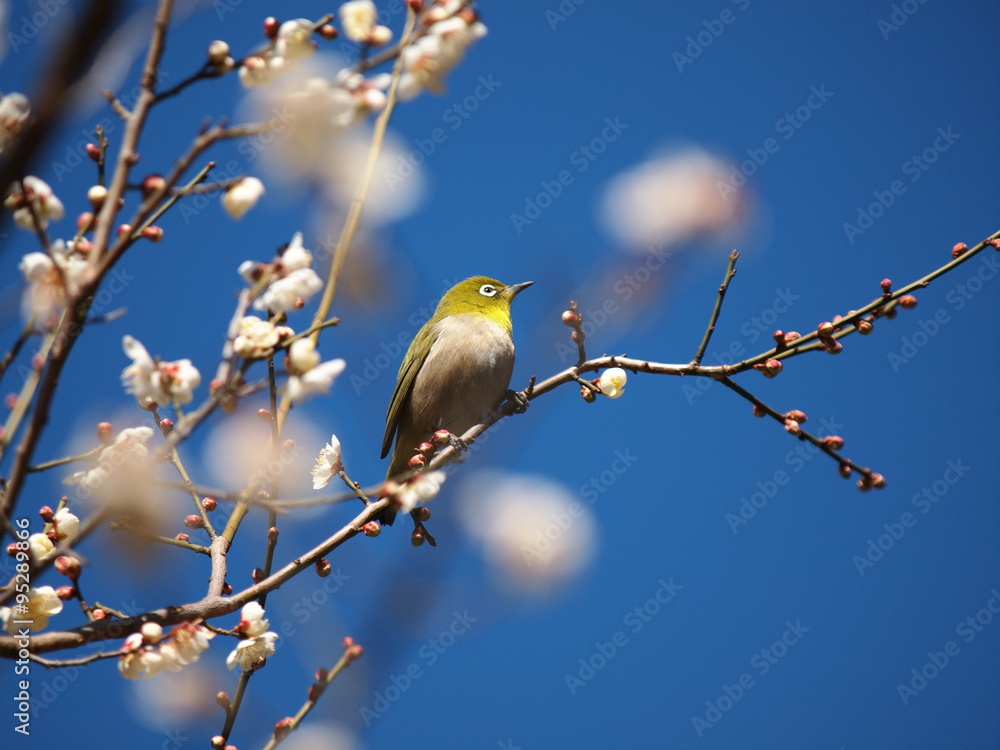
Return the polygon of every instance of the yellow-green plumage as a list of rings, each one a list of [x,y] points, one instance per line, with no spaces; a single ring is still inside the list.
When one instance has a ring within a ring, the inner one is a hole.
[[[396,476],[406,471],[415,448],[441,428],[459,437],[501,403],[507,391],[514,362],[510,304],[515,295],[533,282],[507,286],[494,279],[480,276],[467,279],[454,286],[443,296],[432,317],[419,331],[410,346],[399,369],[396,387],[388,410],[382,452],[383,459],[388,453],[395,435],[396,441],[387,477]],[[390,511],[382,521],[391,524],[395,514]]]

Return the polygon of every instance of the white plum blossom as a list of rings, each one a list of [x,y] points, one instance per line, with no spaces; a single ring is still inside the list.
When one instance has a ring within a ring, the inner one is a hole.
[[[266,58],[258,55],[251,55],[244,59],[238,71],[238,76],[241,83],[244,87],[249,88],[268,85],[274,77],[275,70]]]
[[[240,322],[240,331],[233,343],[234,352],[240,357],[247,359],[258,359],[270,356],[280,341],[294,334],[291,328],[284,326],[276,326],[271,322],[255,316],[244,316]]]
[[[175,626],[172,630],[169,638],[164,641],[161,627],[155,623],[148,622],[143,624],[141,631],[128,636],[123,645],[123,654],[119,657],[118,668],[123,677],[130,679],[148,679],[166,671],[179,671],[184,666],[197,661],[201,653],[208,648],[210,640],[215,634],[199,623],[188,622]]]
[[[486,35],[488,29],[478,19],[471,22],[458,15],[433,23],[426,34],[402,51],[404,71],[399,84],[400,99],[414,98],[424,87],[438,94],[445,92],[445,76],[461,62],[469,46],[476,40]]]
[[[320,364],[321,360],[320,354],[316,350],[315,343],[310,336],[295,341],[291,344],[288,350],[288,363],[290,370],[298,374],[302,374],[311,370]]]
[[[260,284],[266,282],[267,286],[254,303],[254,309],[282,312],[298,308],[323,287],[322,281],[310,266],[312,261],[312,254],[302,246],[302,234],[297,232],[284,251],[272,263],[259,263],[252,261],[245,261],[238,267],[238,273],[250,284]]]
[[[612,399],[620,397],[623,393],[627,380],[627,373],[624,369],[615,367],[607,369],[599,378],[596,384],[602,394]]]
[[[351,0],[340,6],[339,14],[343,31],[347,38],[358,43],[367,43],[377,22],[377,10],[375,4],[372,0]]]
[[[72,243],[68,244],[61,239],[52,243],[48,253],[30,252],[23,256],[19,265],[19,269],[29,283],[24,299],[26,313],[32,314],[41,322],[46,322],[59,310],[65,307],[69,296],[77,292],[80,285],[85,279],[89,269],[88,262],[77,246]]]
[[[407,481],[395,494],[395,500],[401,512],[410,512],[418,505],[435,498],[448,475],[443,471],[437,470],[419,474]]]
[[[316,43],[312,38],[313,24],[309,19],[300,18],[287,21],[280,25],[275,45],[275,50],[277,55],[286,60],[296,60],[309,57],[316,52]]]
[[[53,517],[52,524],[54,533],[59,541],[74,537],[78,534],[80,526],[80,519],[67,508],[63,506]],[[139,428],[151,430],[150,428]]]
[[[329,442],[321,450],[311,471],[313,479],[313,489],[318,490],[324,488],[334,476],[338,475],[344,468],[341,458],[341,444],[336,435],[332,435]]]
[[[54,194],[50,186],[41,179],[30,175],[24,177],[22,181],[12,184],[5,200],[5,206],[14,212],[14,222],[20,228],[35,231],[35,218],[37,218],[39,227],[43,230],[48,227],[49,220],[60,220],[64,214],[63,204]],[[24,191],[20,190],[23,182]]]
[[[155,362],[141,343],[130,335],[124,335],[123,340],[123,351],[134,362],[122,371],[122,382],[128,393],[133,393],[141,408],[147,408],[151,402],[162,404],[175,400],[181,404],[190,402],[193,397],[193,389],[201,383],[201,375],[188,358],[171,362]]]
[[[35,563],[39,562],[49,555],[55,548],[54,544],[47,534],[41,533],[30,534],[27,541],[30,555]]]
[[[63,480],[64,484],[78,485],[92,492],[97,490],[111,477],[115,470],[123,466],[136,467],[150,455],[146,444],[153,435],[153,429],[146,426],[122,429],[113,442],[102,450],[96,462],[91,468],[75,472]],[[56,529],[62,531],[62,522],[58,522]],[[80,523],[77,519],[76,523],[77,529]],[[55,518],[59,519],[59,512]]]
[[[26,96],[16,92],[12,92],[0,98],[0,154],[4,149],[19,133],[30,114],[30,103]]]
[[[241,609],[241,620],[236,629],[243,637],[227,659],[227,665],[230,670],[239,665],[243,671],[250,671],[261,658],[266,658],[275,652],[276,633],[267,631],[270,622],[263,617],[264,611],[258,602],[250,602]]]
[[[3,617],[5,628],[9,634],[16,634],[20,628],[26,628],[31,631],[37,631],[43,629],[47,626],[49,617],[63,611],[63,602],[58,598],[52,586],[43,586],[29,589],[26,611],[21,611],[17,608],[0,608],[0,616]]]
[[[303,374],[290,376],[286,384],[286,395],[295,403],[300,403],[311,396],[329,392],[336,378],[342,373],[346,366],[345,360],[339,358],[319,364]]]
[[[233,218],[238,220],[251,209],[265,192],[265,187],[259,178],[252,177],[245,177],[228,189],[221,197],[221,203],[225,211]]]

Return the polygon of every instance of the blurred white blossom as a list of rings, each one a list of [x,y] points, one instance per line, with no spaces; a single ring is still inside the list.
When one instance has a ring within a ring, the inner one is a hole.
[[[441,487],[448,475],[443,471],[437,470],[418,474],[410,479],[397,490],[395,497],[400,512],[408,513],[419,505],[433,499],[439,492]]]
[[[698,147],[686,147],[681,149],[661,154],[613,178],[606,187],[603,198],[603,214],[606,225],[619,242],[636,249],[657,244],[674,244],[700,239],[721,239],[739,228],[746,212],[746,199],[743,192],[728,196],[718,188],[718,183],[728,181],[728,164]]]
[[[425,88],[439,94],[445,92],[445,76],[461,62],[469,46],[476,40],[486,35],[487,29],[478,19],[470,22],[461,16],[456,15],[432,24],[425,35],[421,37],[413,44],[405,48],[402,53],[404,72],[400,80],[398,90],[400,98],[404,100],[413,98]]]
[[[309,19],[299,18],[283,22],[280,26],[275,44],[275,54],[287,60],[297,60],[309,57],[315,53],[317,44],[312,38],[313,24]]]
[[[257,177],[244,177],[237,183],[229,188],[221,197],[221,203],[225,211],[233,218],[238,220],[251,209],[265,192],[264,184]]]
[[[26,96],[16,92],[12,92],[0,98],[0,154],[5,148],[19,133],[30,114],[30,103]],[[0,3],[1,8],[4,3]]]
[[[118,668],[123,677],[130,679],[148,679],[166,671],[179,671],[182,667],[197,661],[202,653],[208,648],[210,639],[214,637],[214,633],[199,623],[187,622],[174,626],[168,639],[164,640],[162,636],[162,629],[157,623],[145,623],[140,632],[131,634],[124,642],[123,649],[126,653],[119,657]]]
[[[319,364],[303,374],[290,376],[285,387],[286,395],[295,403],[299,403],[312,396],[329,392],[337,377],[342,373],[346,366],[345,360],[339,358]]]
[[[351,0],[340,6],[339,14],[343,31],[347,38],[359,43],[367,42],[377,22],[377,10],[375,4],[372,0]]]
[[[117,470],[139,470],[143,461],[148,457],[149,453],[146,444],[153,435],[153,429],[146,426],[123,429],[115,438],[113,442],[102,450],[93,466],[87,469],[75,472],[63,480],[64,484],[79,485],[93,493],[102,487]],[[62,530],[61,524],[56,528]],[[80,522],[76,520],[77,528]]]
[[[76,293],[81,283],[85,280],[89,267],[85,256],[75,244],[58,240],[52,243],[48,253],[30,252],[22,257],[19,268],[29,285],[25,293],[25,313],[34,315],[40,322],[48,322],[55,313],[65,307],[69,296]]]
[[[47,228],[50,220],[60,220],[64,214],[64,207],[47,183],[36,177],[30,175],[11,185],[5,200],[5,206],[12,211],[15,223],[20,228],[35,231],[35,218],[37,218],[39,227],[43,230]]]
[[[130,335],[124,335],[123,340],[123,351],[134,362],[124,369],[121,378],[127,392],[133,394],[141,408],[147,408],[151,401],[162,405],[174,400],[181,404],[190,402],[193,397],[193,389],[201,383],[201,375],[188,358],[171,362],[155,362],[141,343]]]
[[[28,593],[28,600],[25,605],[26,609],[0,607],[0,616],[8,633],[16,634],[19,629],[26,628],[33,632],[43,629],[47,626],[49,617],[62,611],[63,603],[50,585],[30,589]]]
[[[250,284],[268,283],[266,287],[254,303],[254,309],[284,312],[300,307],[322,288],[323,284],[320,278],[309,266],[312,260],[312,254],[302,246],[302,234],[297,232],[283,253],[269,263],[264,262],[244,261],[238,268],[239,274]]]
[[[597,542],[597,528],[589,507],[560,484],[540,476],[480,471],[467,478],[460,487],[458,497],[460,517],[468,533],[481,541],[483,557],[493,565],[497,578],[504,584],[523,591],[545,591],[562,584],[583,572],[593,555]]]

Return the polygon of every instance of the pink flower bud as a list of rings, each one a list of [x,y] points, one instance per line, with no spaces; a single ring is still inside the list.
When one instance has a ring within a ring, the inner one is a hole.
[[[165,233],[161,227],[155,225],[151,225],[142,230],[141,236],[146,239],[154,243],[161,242]]]
[[[199,529],[204,527],[204,522],[200,515],[193,514],[185,516],[184,525],[190,529]]]
[[[102,443],[108,441],[114,435],[113,425],[109,422],[101,422],[96,426],[97,437]]]
[[[917,306],[917,300],[914,296],[910,295],[905,295],[899,298],[899,305],[905,309],[911,309]]]
[[[887,278],[882,280],[880,284],[883,294],[887,296],[887,295],[891,294],[892,284],[890,279]]]
[[[348,650],[356,644],[353,638],[349,636],[345,636],[343,640],[343,646],[344,650]],[[317,679],[321,679],[318,676]]]
[[[79,577],[81,570],[80,562],[75,558],[68,556],[59,556],[55,561],[54,566],[59,573],[75,581]]]
[[[274,544],[277,540],[279,536],[279,529],[276,527],[269,527],[267,534],[268,543]]]
[[[797,436],[801,434],[801,427],[797,421],[789,419],[785,419],[784,426],[786,431],[793,435]]]
[[[860,319],[855,322],[855,327],[859,334],[864,335],[870,334],[873,330],[873,326],[871,322],[864,319]]]
[[[190,536],[187,534],[183,532],[176,534],[174,538],[179,541],[186,542],[190,542]]]
[[[412,468],[416,468],[424,466],[426,463],[426,457],[420,454],[416,454],[408,460],[407,465]]]
[[[964,242],[959,242],[954,245],[951,252],[953,259],[957,259],[967,252],[968,246]]]
[[[801,424],[808,421],[807,415],[800,410],[791,410],[785,414],[787,419],[793,420]]]
[[[871,479],[872,487],[878,489],[883,489],[886,485],[886,481],[883,475],[873,472],[871,475]]]
[[[100,608],[95,608],[90,613],[92,620],[97,621],[107,619],[107,615],[106,611]]]
[[[293,719],[290,717],[286,717],[276,723],[273,730],[275,739],[279,741],[288,736],[293,728]]]
[[[435,445],[430,442],[424,442],[419,444],[416,450],[425,457],[429,457],[433,455],[435,451]]]
[[[785,344],[785,332],[779,329],[774,332],[773,337],[776,343],[780,346]]]
[[[586,386],[581,385],[580,392],[581,396],[585,402],[592,403],[596,400],[596,396],[592,390]]]
[[[582,329],[574,329],[571,335],[571,339],[574,343],[579,344],[583,343],[586,337]]]
[[[364,648],[360,645],[355,645],[347,650],[348,661],[352,662],[360,658],[363,654]]]
[[[228,596],[233,593],[233,589],[232,585],[225,581],[222,588],[222,595]]]
[[[19,552],[24,551],[18,549],[18,542],[13,542],[8,544],[6,549],[9,557],[16,558]]]
[[[228,711],[231,705],[231,701],[228,695],[225,691],[219,691],[215,697],[216,702],[219,706]]]
[[[329,41],[336,39],[339,34],[338,30],[330,24],[324,24],[319,30],[320,36]]]
[[[258,567],[253,569],[251,573],[251,577],[254,583],[259,583],[266,578],[264,571]]]
[[[101,152],[100,148],[96,145],[92,143],[87,143],[85,150],[88,157],[95,162],[101,162]]]
[[[821,322],[817,328],[817,332],[819,336],[824,337],[828,337],[832,335],[834,331],[834,327],[832,323],[828,322]]]
[[[362,530],[365,535],[369,537],[377,537],[381,532],[381,525],[376,521],[371,521],[363,525]]]
[[[215,498],[210,497],[206,497],[202,499],[201,504],[203,508],[206,512],[211,512],[217,509],[217,502]]]
[[[175,425],[172,419],[169,418],[165,418],[159,421],[159,427],[163,435],[169,435],[173,430]]]
[[[47,506],[42,506],[39,510],[39,515],[44,523],[51,523],[53,518],[55,514],[52,508],[46,505]]]
[[[95,218],[95,213],[87,211],[78,215],[76,222],[78,232],[85,232],[90,230]]]
[[[76,593],[74,587],[66,585],[55,588],[55,595],[62,601],[69,601],[76,597]]]
[[[828,343],[826,347],[826,351],[831,354],[836,354],[840,353],[843,349],[843,345],[838,341],[833,341]]]
[[[153,173],[145,177],[142,181],[140,188],[143,198],[147,198],[154,193],[163,189],[166,184],[165,178],[159,174]]]
[[[839,450],[843,448],[844,444],[844,440],[841,436],[828,436],[823,439],[824,444],[828,449],[835,450]]]
[[[571,310],[566,310],[561,314],[561,319],[564,324],[572,328],[578,327],[581,322],[581,316],[577,313]]]
[[[451,433],[447,430],[442,429],[435,432],[432,437],[431,441],[435,447],[443,447],[450,444],[451,437]]]
[[[262,421],[269,424],[272,420],[272,416],[268,408],[260,408],[257,413],[258,418]]]

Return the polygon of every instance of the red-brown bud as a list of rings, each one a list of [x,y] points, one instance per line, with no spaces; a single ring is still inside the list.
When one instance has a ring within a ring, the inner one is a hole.
[[[159,427],[163,435],[169,435],[173,430],[175,425],[172,419],[168,418],[160,419]]]
[[[873,330],[873,326],[871,322],[865,319],[860,319],[855,322],[855,327],[859,334],[864,335],[870,334]]]
[[[878,489],[883,489],[886,485],[886,481],[883,475],[873,472],[871,475],[871,479],[872,487]]]
[[[270,412],[267,408],[260,408],[257,413],[258,418],[262,421],[269,424],[272,420],[272,416]]]
[[[102,443],[108,441],[114,435],[113,425],[109,422],[101,422],[96,426],[97,437]]]
[[[276,527],[270,527],[267,532],[267,539],[269,543],[274,544],[277,540],[279,536],[279,529]]]
[[[362,526],[362,532],[369,537],[377,537],[381,532],[381,526],[378,521],[370,521]]]
[[[160,226],[152,225],[143,229],[141,233],[142,237],[154,243],[162,241],[164,235],[164,231]]]
[[[254,583],[259,583],[265,579],[266,577],[265,573],[262,568],[257,567],[253,569],[251,573],[251,577]]]
[[[326,40],[330,41],[336,39],[339,34],[338,30],[331,24],[324,24],[319,30],[320,36]]]
[[[780,346],[785,344],[785,332],[779,329],[774,332],[773,337],[776,343]]]
[[[100,162],[101,158],[101,152],[100,148],[96,145],[92,143],[87,143],[85,150],[88,157],[95,162]]]
[[[407,465],[412,468],[416,468],[423,467],[426,463],[427,460],[425,456],[421,454],[417,454],[408,459]]]
[[[12,542],[7,545],[6,550],[9,557],[16,558],[19,552],[24,552],[24,550],[18,550],[18,542]]]
[[[66,555],[57,557],[54,563],[56,570],[61,574],[75,581],[79,577],[81,570],[81,563],[75,558]]]
[[[280,27],[280,23],[274,16],[268,16],[263,23],[263,30],[266,37],[270,39],[274,39],[277,37]]]
[[[190,542],[190,536],[187,534],[183,532],[176,534],[174,538],[179,541],[186,542]]]
[[[841,463],[838,468],[839,474],[844,478],[850,478],[852,470],[850,466],[845,463]]]
[[[407,0],[407,7],[415,13],[420,13],[424,6],[423,0]]]
[[[332,570],[332,566],[326,558],[320,558],[315,564],[316,574],[321,577],[325,577],[329,576]]]
[[[967,252],[968,246],[964,242],[959,242],[954,245],[952,249],[951,254],[953,259],[957,259]]]
[[[184,517],[184,526],[190,529],[199,529],[204,527],[204,521],[200,515],[191,514]]]
[[[818,325],[817,330],[818,335],[822,337],[827,337],[831,336],[834,332],[834,328],[833,324],[827,321],[828,322],[823,322]]]
[[[419,444],[416,450],[425,457],[429,457],[433,455],[436,449],[435,445],[430,442],[423,442]]]
[[[831,354],[836,354],[840,353],[843,349],[843,345],[838,341],[832,341],[826,344],[825,350]]]
[[[881,281],[880,286],[882,290],[884,296],[891,295],[892,283],[890,279],[886,278]]]
[[[413,547],[418,547],[424,544],[425,540],[425,536],[423,532],[419,529],[415,528],[411,535],[411,543]]]
[[[95,621],[107,619],[107,612],[100,608],[95,608],[90,613],[92,620],[96,620]]]
[[[801,338],[800,333],[793,331],[791,332],[786,332],[784,336],[784,343],[787,345]]]
[[[831,450],[839,450],[843,448],[844,444],[844,440],[841,436],[832,435],[824,438],[823,442],[826,447]]]
[[[274,725],[273,731],[275,739],[279,741],[288,736],[293,728],[293,719],[290,717],[285,717]]]
[[[578,344],[582,344],[584,342],[586,337],[582,329],[574,329],[571,335],[571,339],[574,343]]]
[[[166,184],[166,180],[162,175],[154,173],[146,176],[142,181],[140,188],[143,198],[147,198],[154,193],[163,189]]]
[[[451,434],[448,430],[443,429],[435,432],[430,441],[437,447],[443,447],[450,444]]]
[[[205,511],[210,512],[216,510],[217,506],[217,499],[210,497],[206,497],[201,500],[202,507]]]
[[[763,417],[767,415],[767,411],[763,408],[755,404],[753,407],[753,415],[756,417]]]
[[[62,601],[69,601],[74,598],[75,598],[76,594],[74,587],[70,586],[60,586],[55,589],[56,596]]]
[[[431,517],[431,511],[424,507],[419,507],[414,510],[414,517],[418,520],[422,522],[428,521]]]
[[[914,296],[910,295],[905,295],[899,298],[899,305],[905,309],[911,309],[917,306],[917,300]]]
[[[862,477],[858,480],[857,484],[859,491],[865,492],[869,491],[872,487],[872,478],[868,475],[862,475]]]
[[[571,310],[566,310],[561,314],[561,319],[564,324],[572,328],[575,328],[579,326],[581,322],[581,316],[577,313]]]
[[[39,509],[39,515],[44,523],[51,523],[55,513],[53,509],[49,506],[45,505]]]
[[[808,421],[807,415],[800,410],[791,410],[785,414],[787,419],[793,420],[801,424]]]

